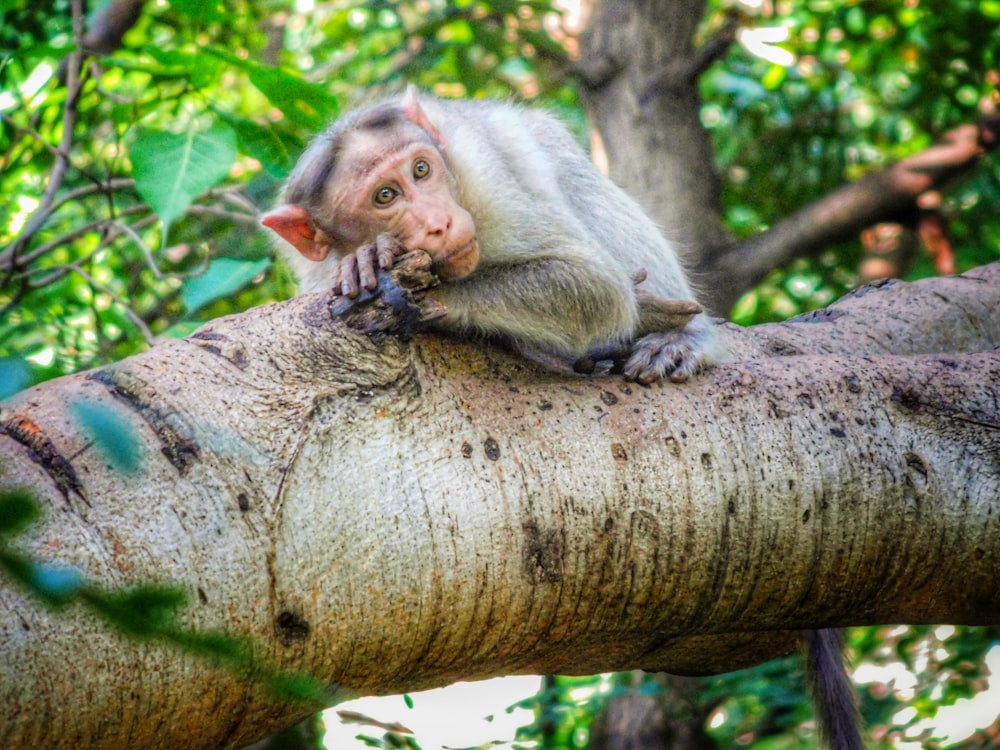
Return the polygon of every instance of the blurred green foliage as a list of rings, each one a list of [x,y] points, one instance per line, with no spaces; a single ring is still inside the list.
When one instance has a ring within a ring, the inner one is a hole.
[[[808,2],[777,2],[765,26],[786,29],[787,39],[773,45],[794,55],[794,65],[780,65],[734,45],[727,59],[702,76],[703,124],[711,131],[726,185],[724,213],[731,230],[745,236],[764,230],[799,207],[866,173],[926,148],[949,129],[963,123],[973,123],[1000,104],[1000,20],[997,3],[974,0],[869,0],[812,0]],[[853,239],[819,256],[776,271],[738,306],[732,317],[743,324],[779,320],[825,305],[859,282],[860,243]],[[948,220],[958,272],[1000,259],[1000,161],[994,155],[973,175],[949,188],[941,210]],[[925,253],[904,269],[909,279],[937,275],[932,261]],[[719,25],[724,3],[711,3],[716,19],[708,18],[706,26]]]
[[[293,283],[257,226],[256,212],[268,206],[307,139],[341,111],[378,91],[399,90],[407,80],[444,96],[514,97],[541,101],[584,131],[557,12],[542,0],[344,0],[328,3],[305,0],[170,0],[148,4],[118,50],[88,62],[78,91],[59,83],[59,70],[75,48],[69,0],[6,0],[0,7],[0,272],[0,398],[38,380],[119,359],[142,349],[156,337],[186,335],[205,320],[291,295]],[[735,234],[750,236],[847,181],[920,150],[954,125],[972,121],[1000,103],[1000,3],[996,0],[780,0],[751,7],[710,0],[703,24],[706,39],[738,7],[747,30],[778,30],[755,48],[748,37],[702,77],[703,124],[711,131],[725,183],[725,220]],[[946,639],[927,627],[852,629],[851,645],[863,663],[901,663],[920,676],[907,720],[898,719],[901,703],[890,687],[876,683],[863,691],[865,716],[882,745],[937,707],[983,688],[983,654],[1000,636],[995,629],[958,629]],[[815,745],[803,725],[811,719],[797,658],[707,680],[698,700],[717,709],[711,734],[720,747],[803,748]],[[781,319],[828,303],[858,282],[862,248],[853,240],[775,272],[733,311],[739,322]],[[1000,257],[1000,164],[991,156],[976,173],[947,191],[943,206],[959,271]],[[533,702],[539,719],[521,737],[545,748],[584,747],[594,713],[612,696],[637,687],[620,678],[558,678]],[[37,567],[4,548],[6,570],[43,594],[79,595],[87,584]],[[167,628],[165,616],[178,605],[153,592],[97,601],[109,611],[138,613],[137,628]],[[128,438],[101,414],[84,411],[78,419],[106,438],[104,449],[125,470],[132,463]],[[0,533],[19,529],[24,504],[16,497],[0,509]],[[935,273],[928,256],[917,256],[910,276]],[[658,692],[664,688],[650,677],[637,689]]]

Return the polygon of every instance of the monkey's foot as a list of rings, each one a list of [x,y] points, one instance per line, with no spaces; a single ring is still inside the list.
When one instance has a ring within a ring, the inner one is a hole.
[[[651,333],[637,340],[622,371],[625,379],[647,385],[667,377],[673,382],[685,382],[701,368],[705,352],[705,334],[701,331],[693,332],[686,330],[678,331]]]

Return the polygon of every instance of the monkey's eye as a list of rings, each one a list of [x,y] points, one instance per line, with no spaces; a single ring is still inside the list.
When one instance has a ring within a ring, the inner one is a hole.
[[[415,178],[420,179],[425,177],[430,174],[431,169],[429,163],[423,159],[418,159],[413,166],[413,174]]]
[[[386,206],[392,203],[398,195],[398,191],[391,187],[383,186],[374,193],[373,202],[378,206]]]

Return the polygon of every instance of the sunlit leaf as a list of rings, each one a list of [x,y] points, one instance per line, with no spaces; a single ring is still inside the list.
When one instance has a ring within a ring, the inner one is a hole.
[[[190,313],[214,301],[227,296],[240,289],[267,270],[271,262],[269,258],[254,260],[248,260],[229,258],[218,258],[211,261],[205,272],[184,282],[182,297],[186,309]]]
[[[164,226],[164,236],[173,221],[203,192],[219,183],[228,173],[236,159],[236,135],[225,123],[217,122],[206,130],[199,130],[193,125],[181,133],[145,128],[141,128],[130,149],[137,190],[159,216]]]
[[[187,16],[196,21],[203,23],[218,22],[226,19],[226,8],[217,0],[178,0],[170,0],[170,6],[179,13]]]

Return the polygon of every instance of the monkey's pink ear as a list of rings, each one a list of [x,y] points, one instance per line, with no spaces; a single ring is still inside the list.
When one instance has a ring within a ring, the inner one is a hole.
[[[325,260],[331,249],[329,244],[316,242],[317,228],[310,215],[303,207],[293,204],[282,204],[265,214],[261,220],[261,224],[271,229],[299,251],[303,256],[310,260],[319,262]]]
[[[404,115],[430,135],[438,149],[444,150],[446,146],[446,140],[443,135],[429,119],[419,104],[416,87],[411,83],[407,88],[402,101],[402,107]]]

